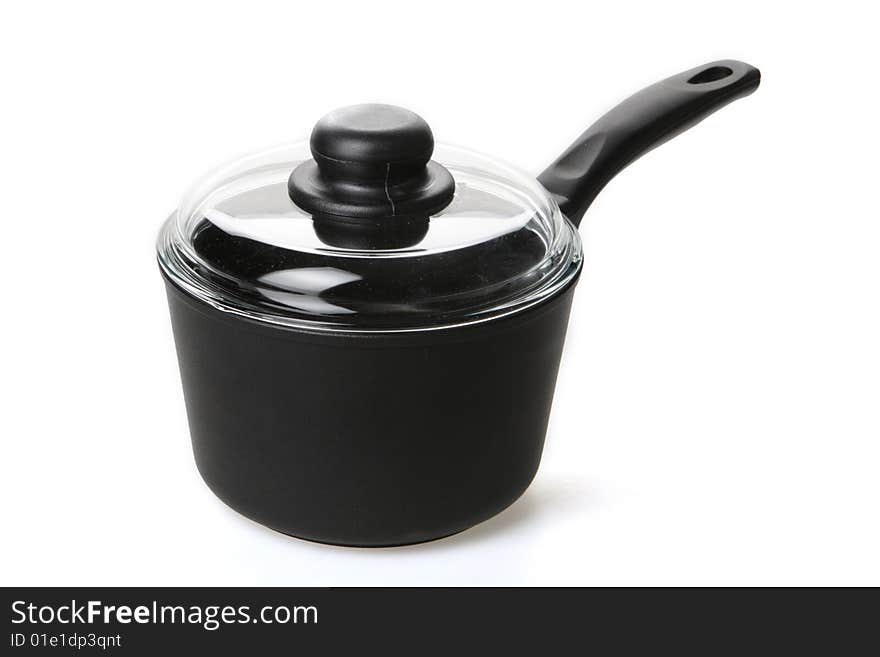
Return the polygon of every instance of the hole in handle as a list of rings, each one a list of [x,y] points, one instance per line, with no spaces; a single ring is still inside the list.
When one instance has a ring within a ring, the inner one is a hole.
[[[700,84],[717,81],[727,77],[733,74],[733,70],[731,68],[724,66],[713,66],[698,73],[686,81],[689,84]]]

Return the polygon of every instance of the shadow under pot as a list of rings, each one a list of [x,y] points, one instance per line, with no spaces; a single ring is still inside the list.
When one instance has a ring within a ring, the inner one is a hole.
[[[310,140],[258,153],[221,168],[194,185],[162,228],[157,245],[159,265],[165,279],[196,463],[206,483],[229,506],[267,527],[308,540],[351,546],[389,546],[422,542],[458,533],[500,512],[524,493],[539,466],[575,283],[583,265],[577,225],[593,198],[616,173],[647,151],[758,86],[759,71],[739,61],[713,63],[667,79],[632,96],[596,122],[536,180],[493,159],[462,149],[436,145],[428,125],[414,113],[386,105],[359,105],[331,112],[316,124]]]

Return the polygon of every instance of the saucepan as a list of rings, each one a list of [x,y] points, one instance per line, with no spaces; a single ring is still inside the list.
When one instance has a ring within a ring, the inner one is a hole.
[[[158,261],[165,280],[195,460],[204,481],[230,508],[277,531],[313,541],[352,546],[390,546],[422,542],[458,533],[500,512],[525,492],[539,466],[574,289],[584,262],[577,228],[590,203],[612,177],[643,154],[759,86],[760,71],[739,61],[719,61],[681,73],[640,91],[600,118],[536,179],[485,155],[437,143],[426,121],[410,111],[388,105],[356,105],[332,111],[316,123],[309,140],[253,154],[215,170],[192,186],[161,230],[157,243]]]

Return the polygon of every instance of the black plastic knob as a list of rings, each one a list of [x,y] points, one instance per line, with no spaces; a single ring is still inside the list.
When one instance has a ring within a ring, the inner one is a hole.
[[[434,144],[433,135],[427,123],[414,112],[388,105],[367,104],[347,107],[331,112],[318,121],[312,132],[310,143],[313,160],[302,163],[291,174],[288,185],[290,197],[300,207],[319,218],[365,219],[374,220],[424,218],[441,210],[451,201],[454,193],[454,179],[444,167],[430,160]]]

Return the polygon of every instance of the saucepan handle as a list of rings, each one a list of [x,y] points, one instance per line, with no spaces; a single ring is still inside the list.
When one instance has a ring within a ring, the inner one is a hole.
[[[577,225],[596,196],[615,175],[642,155],[693,126],[709,115],[732,101],[750,94],[759,86],[760,71],[745,63],[733,60],[724,60],[707,64],[670,77],[642,90],[625,100],[594,123],[554,162],[537,178],[556,198],[567,217]]]

